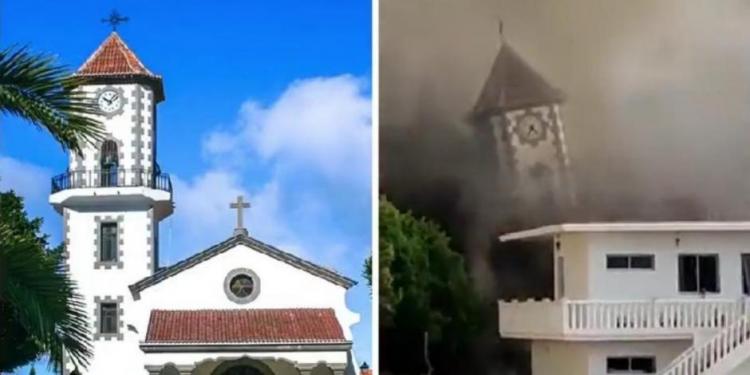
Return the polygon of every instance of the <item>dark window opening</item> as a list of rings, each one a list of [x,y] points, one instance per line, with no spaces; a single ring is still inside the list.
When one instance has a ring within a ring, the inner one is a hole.
[[[746,296],[750,294],[750,254],[742,254],[741,256],[742,274],[742,278],[743,292]]]
[[[607,255],[607,269],[654,269],[654,255]]]
[[[622,373],[633,374],[651,374],[656,373],[656,362],[655,357],[607,357],[607,373],[622,374]]]
[[[118,186],[118,167],[119,163],[118,156],[118,146],[113,140],[107,140],[102,144],[101,151],[100,165],[101,171],[101,186],[103,187]]]
[[[607,256],[607,268],[610,269],[627,269],[628,267],[628,260],[627,256],[618,256],[610,255],[612,256]]]
[[[102,223],[100,229],[100,262],[117,262],[117,223]]]
[[[249,275],[241,274],[234,277],[230,282],[230,287],[231,291],[235,296],[239,298],[243,298],[247,297],[251,295],[254,289],[254,283],[253,279]]]
[[[639,269],[654,269],[654,256],[650,255],[640,255],[636,256],[632,256],[630,259],[630,268]]]
[[[100,306],[100,333],[105,334],[116,334],[117,332],[118,319],[117,316],[117,303],[102,303]]]
[[[679,270],[679,288],[680,292],[718,293],[720,289],[719,272],[719,262],[718,255],[714,254],[708,255],[680,255],[678,264]]]

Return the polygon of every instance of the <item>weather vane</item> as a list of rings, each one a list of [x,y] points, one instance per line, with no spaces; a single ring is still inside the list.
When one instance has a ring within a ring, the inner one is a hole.
[[[118,24],[126,22],[130,19],[127,17],[123,17],[117,10],[113,9],[111,13],[108,17],[101,20],[101,22],[106,23],[107,23],[111,26],[113,31],[116,31]]]

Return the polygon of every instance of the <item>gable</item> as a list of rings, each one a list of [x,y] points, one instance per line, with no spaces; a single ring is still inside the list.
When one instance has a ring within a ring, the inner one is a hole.
[[[246,235],[241,234],[232,237],[225,241],[211,247],[171,266],[163,268],[152,275],[133,284],[129,287],[135,299],[139,298],[140,292],[146,289],[196,266],[223,253],[239,247],[262,254],[275,260],[347,289],[357,284],[355,281],[326,268],[264,243]]]

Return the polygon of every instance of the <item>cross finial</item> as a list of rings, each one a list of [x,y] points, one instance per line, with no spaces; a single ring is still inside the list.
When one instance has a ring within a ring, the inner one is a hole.
[[[244,228],[243,221],[243,208],[250,208],[250,203],[244,201],[242,195],[238,195],[235,203],[230,203],[230,209],[237,209],[237,225],[234,231],[235,235],[243,234],[244,235],[248,235],[248,232],[246,228]]]
[[[107,23],[111,26],[113,31],[116,31],[117,28],[120,23],[122,23],[126,22],[130,19],[128,17],[124,17],[115,9],[113,9],[111,13],[107,18],[103,18],[100,22]]]

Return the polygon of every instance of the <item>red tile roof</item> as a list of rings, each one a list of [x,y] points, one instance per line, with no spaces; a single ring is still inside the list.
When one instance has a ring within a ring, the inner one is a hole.
[[[153,310],[151,314],[146,339],[146,343],[309,343],[340,343],[346,341],[341,327],[332,309],[299,309],[248,309],[226,310]]]
[[[157,77],[153,73],[149,71],[133,52],[125,43],[116,32],[112,32],[107,38],[77,71],[76,75],[87,76],[113,76],[138,75],[152,77]]]

